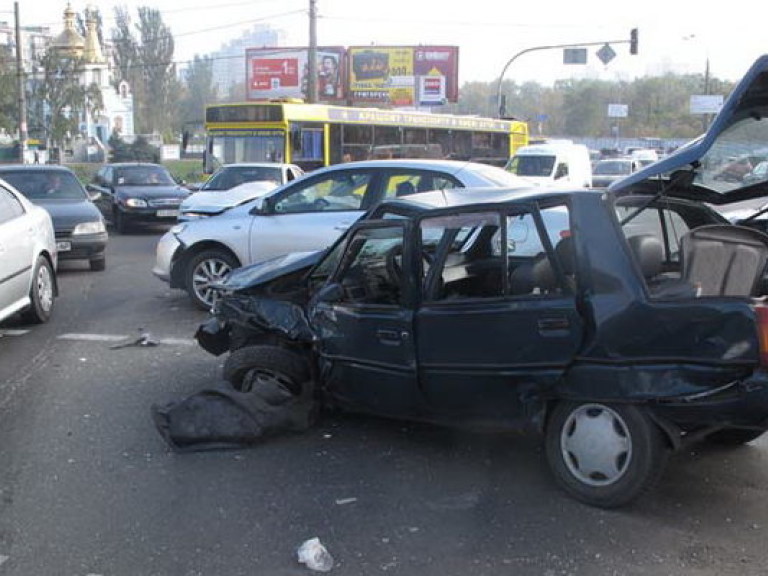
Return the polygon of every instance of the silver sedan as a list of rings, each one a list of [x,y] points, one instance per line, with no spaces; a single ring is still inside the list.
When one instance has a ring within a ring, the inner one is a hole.
[[[522,179],[499,168],[477,163],[442,160],[380,160],[341,164],[317,170],[295,181],[279,187],[267,195],[228,210],[216,216],[183,223],[175,226],[161,238],[157,246],[154,274],[174,288],[186,289],[194,303],[202,309],[210,309],[217,296],[215,285],[234,268],[293,252],[319,250],[329,245],[367,210],[384,199],[426,191],[466,187],[520,189],[531,186]]]

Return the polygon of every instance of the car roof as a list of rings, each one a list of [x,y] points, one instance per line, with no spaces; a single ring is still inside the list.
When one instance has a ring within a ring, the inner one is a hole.
[[[528,189],[482,188],[457,188],[445,190],[426,192],[387,200],[379,206],[383,208],[396,206],[411,211],[425,211],[474,205],[479,206],[501,204],[513,201],[523,203],[527,201],[533,202],[544,201],[553,203],[575,196],[603,196],[605,191],[578,189],[570,190],[544,191],[536,186]]]
[[[437,169],[454,173],[462,170],[475,168],[480,169],[490,169],[495,167],[488,165],[475,162],[454,160],[428,159],[385,159],[381,160],[366,160],[343,163],[330,166],[313,171],[313,174],[329,171],[357,168],[407,168],[429,170],[433,170]]]
[[[225,164],[219,167],[217,170],[231,169],[244,168],[268,168],[273,167],[277,168],[288,167],[298,167],[297,165],[290,163],[262,162],[250,162],[248,163],[239,163]]]
[[[73,174],[74,172],[69,168],[61,165],[39,164],[4,164],[0,166],[0,172],[18,172],[22,171],[35,172],[60,172]]]

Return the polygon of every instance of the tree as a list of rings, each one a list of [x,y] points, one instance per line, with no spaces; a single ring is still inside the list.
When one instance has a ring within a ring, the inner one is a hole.
[[[176,86],[175,64],[173,63],[174,41],[170,28],[164,24],[159,10],[146,7],[138,7],[138,23],[133,26],[130,16],[124,8],[115,8],[116,27],[112,32],[112,38],[115,49],[115,59],[118,70],[116,81],[126,80],[131,84],[135,102],[135,124],[137,133],[154,133],[169,134],[173,125],[174,112],[172,95]]]
[[[11,133],[15,132],[18,126],[18,96],[17,77],[12,63],[14,60],[12,51],[9,46],[0,46],[0,129],[7,133]]]
[[[50,49],[39,61],[39,66],[43,72],[43,81],[37,84],[35,97],[46,103],[47,109],[45,121],[46,137],[52,145],[62,147],[71,136],[78,133],[81,119],[88,115],[94,120],[104,107],[100,89],[96,84],[84,85],[80,81],[83,71],[83,63],[81,59],[64,56]]]

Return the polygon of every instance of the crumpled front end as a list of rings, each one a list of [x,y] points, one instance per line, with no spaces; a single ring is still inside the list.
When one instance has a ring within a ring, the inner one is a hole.
[[[234,350],[251,343],[273,339],[280,339],[299,344],[311,343],[314,336],[302,306],[291,302],[236,293],[227,296],[219,300],[214,310],[214,317],[201,325],[195,335],[200,346],[210,353],[218,356],[229,350]]]

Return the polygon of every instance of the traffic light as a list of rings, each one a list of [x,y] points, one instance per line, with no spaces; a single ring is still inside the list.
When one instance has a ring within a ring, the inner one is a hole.
[[[630,32],[630,55],[638,55],[638,28],[633,28]]]

